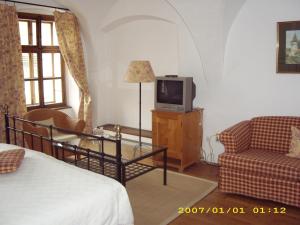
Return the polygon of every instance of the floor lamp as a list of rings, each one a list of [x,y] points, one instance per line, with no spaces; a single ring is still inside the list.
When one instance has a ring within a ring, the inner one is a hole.
[[[155,76],[152,69],[151,65],[149,61],[132,61],[129,65],[128,69],[125,75],[125,81],[126,81],[130,83],[139,83],[139,147],[140,150],[142,148],[141,135],[141,83],[153,82],[155,80]]]

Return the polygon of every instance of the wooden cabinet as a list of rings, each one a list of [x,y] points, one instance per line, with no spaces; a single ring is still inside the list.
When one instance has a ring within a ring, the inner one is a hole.
[[[167,156],[168,154],[168,166],[178,168],[181,172],[187,167],[194,163],[199,161],[199,154],[202,149],[202,121],[203,109],[196,108],[191,112],[184,113],[176,112],[171,112],[155,110],[152,111],[152,141],[154,145],[164,146],[168,146]],[[153,161],[157,164],[161,164],[162,160],[162,156],[156,156]]]

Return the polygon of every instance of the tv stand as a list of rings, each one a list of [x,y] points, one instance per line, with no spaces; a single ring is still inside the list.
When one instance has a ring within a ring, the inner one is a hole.
[[[185,113],[181,112],[172,112],[168,111],[152,110],[152,143],[155,145],[164,146],[168,147],[167,155],[168,159],[167,163],[169,167],[175,167],[181,172],[187,167],[200,160],[199,155],[200,151],[202,151],[202,142],[203,130],[202,123],[203,109],[197,108],[190,112]],[[154,158],[154,162],[159,165],[163,163],[162,155],[156,155]]]

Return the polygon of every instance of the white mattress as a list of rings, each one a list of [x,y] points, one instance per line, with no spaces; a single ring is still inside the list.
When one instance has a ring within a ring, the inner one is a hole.
[[[26,149],[25,157],[20,167],[16,172],[8,174],[0,174],[0,225],[103,225],[121,225],[133,224],[133,216],[132,211],[126,190],[121,184],[114,180],[104,176],[85,170],[67,164],[54,158],[38,152]],[[12,145],[0,144],[0,151],[11,149],[20,147]]]

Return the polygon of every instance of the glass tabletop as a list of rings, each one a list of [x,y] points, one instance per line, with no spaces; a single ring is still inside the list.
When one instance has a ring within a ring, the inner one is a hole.
[[[103,135],[104,140],[100,138],[98,139],[94,138],[78,137],[78,136],[65,142],[69,144],[74,145],[80,146],[79,147],[92,150],[92,151],[101,152],[114,157],[116,156],[116,148],[117,150],[116,141],[116,137],[109,135]],[[121,155],[122,161],[130,161],[136,159],[147,157],[147,155],[151,156],[155,153],[161,152],[166,148],[161,146],[157,146],[147,143],[142,143],[141,148],[138,141],[131,140],[123,138],[121,140]]]

